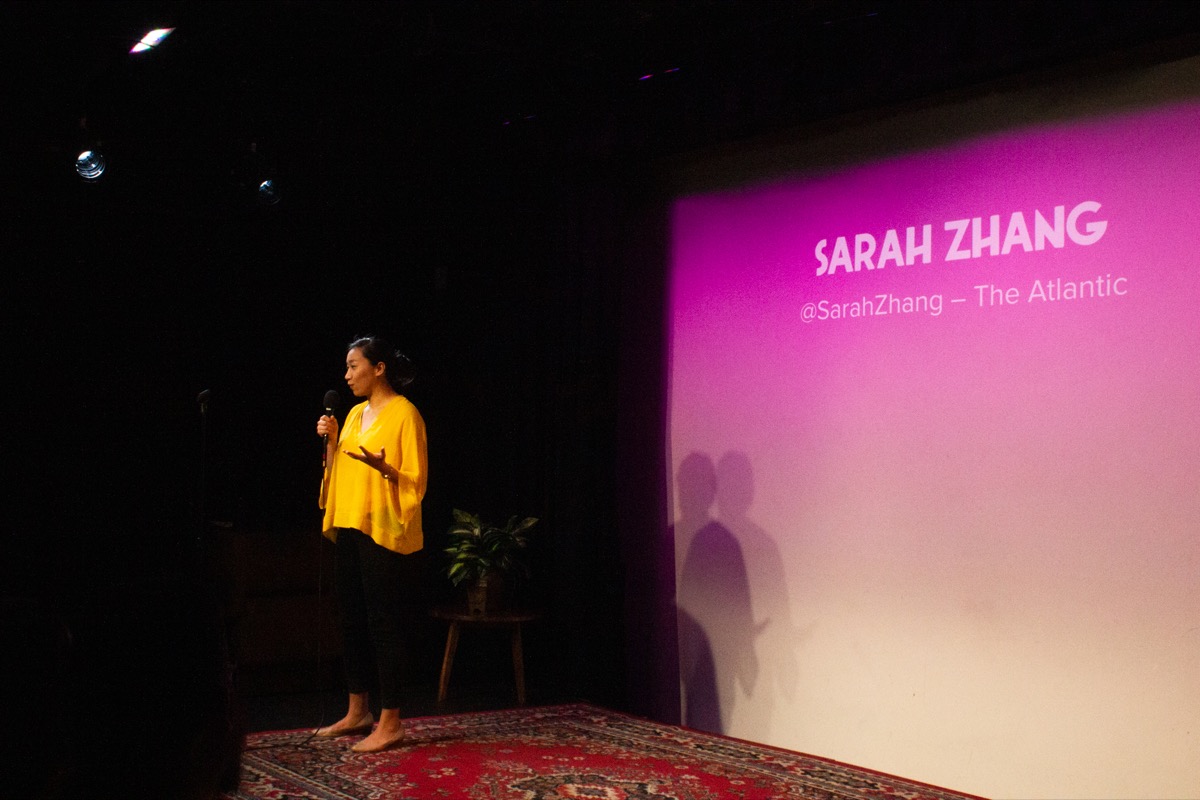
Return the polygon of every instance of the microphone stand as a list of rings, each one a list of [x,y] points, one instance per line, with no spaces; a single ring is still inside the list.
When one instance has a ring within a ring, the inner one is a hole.
[[[192,565],[195,576],[202,579],[204,571],[205,543],[207,524],[207,492],[208,444],[207,408],[212,394],[210,390],[206,389],[199,393],[197,398],[200,414],[200,430],[198,480],[196,503],[197,516],[195,522],[194,538],[192,544]]]
[[[197,397],[200,414],[200,457],[196,505],[197,513],[192,566],[192,577],[202,597],[207,599],[206,607],[215,615],[221,670],[221,686],[224,696],[222,702],[227,733],[223,745],[224,767],[219,779],[222,788],[236,788],[239,782],[241,758],[245,747],[246,726],[243,707],[236,691],[238,666],[235,646],[237,621],[230,615],[230,603],[216,573],[219,568],[220,547],[212,547],[207,506],[207,477],[209,457],[207,411],[212,392],[205,388]]]

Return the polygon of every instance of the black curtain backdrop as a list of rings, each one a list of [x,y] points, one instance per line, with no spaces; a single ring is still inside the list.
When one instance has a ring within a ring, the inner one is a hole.
[[[446,598],[440,549],[453,507],[499,520],[516,513],[541,518],[530,558],[534,577],[524,591],[548,612],[545,631],[571,694],[619,706],[624,704],[623,624],[625,579],[617,510],[617,455],[619,347],[624,336],[618,301],[660,267],[643,260],[628,274],[627,222],[618,180],[601,172],[565,174],[536,165],[513,170],[480,166],[470,186],[429,184],[262,208],[234,206],[206,195],[182,197],[68,181],[49,190],[35,186],[18,198],[5,252],[11,299],[3,322],[6,360],[16,381],[5,432],[12,500],[3,561],[9,593],[54,596],[70,603],[110,586],[193,577],[214,537],[232,531],[251,536],[318,537],[319,442],[313,430],[326,390],[339,390],[342,416],[354,401],[343,382],[345,344],[360,334],[379,333],[409,353],[420,371],[410,394],[428,422],[431,472],[426,514],[425,590],[429,605]],[[654,314],[636,323],[649,334],[640,367],[653,382],[660,347],[652,337],[661,320]],[[198,394],[210,392],[202,415]]]

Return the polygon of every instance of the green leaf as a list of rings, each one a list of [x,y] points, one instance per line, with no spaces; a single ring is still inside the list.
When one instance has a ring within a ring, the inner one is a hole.
[[[446,574],[456,586],[465,580],[478,578],[490,570],[528,575],[528,567],[517,557],[517,553],[528,546],[528,532],[539,520],[534,517],[520,518],[516,515],[509,517],[504,526],[498,526],[482,521],[479,516],[460,509],[452,509],[453,522],[447,531],[452,543],[443,549],[450,559]]]

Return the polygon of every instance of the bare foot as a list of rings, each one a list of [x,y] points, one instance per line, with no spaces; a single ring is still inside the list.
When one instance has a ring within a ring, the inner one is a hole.
[[[365,733],[370,731],[374,721],[373,715],[366,711],[363,715],[352,718],[349,714],[341,720],[329,726],[320,728],[314,734],[319,737],[335,737]]]
[[[390,725],[385,726],[381,720],[380,725],[368,736],[351,747],[352,752],[365,753],[381,752],[396,747],[404,742],[406,735],[402,724]]]

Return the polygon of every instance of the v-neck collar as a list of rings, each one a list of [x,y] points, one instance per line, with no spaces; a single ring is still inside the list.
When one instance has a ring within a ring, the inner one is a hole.
[[[369,401],[364,407],[359,420],[359,436],[361,437],[370,431],[384,414],[388,412],[392,405],[399,400],[399,395],[391,397],[385,405],[375,413],[369,425],[364,424],[368,408],[370,404]]]

